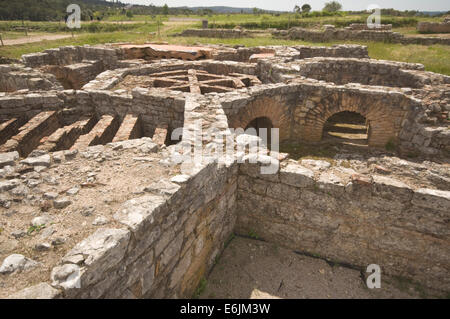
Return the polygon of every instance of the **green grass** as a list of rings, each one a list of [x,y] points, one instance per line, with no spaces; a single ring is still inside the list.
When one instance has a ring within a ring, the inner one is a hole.
[[[256,231],[252,230],[250,230],[248,234],[249,237],[253,239],[258,240],[260,238],[258,234],[257,235]]]
[[[73,38],[69,38],[51,41],[45,41],[20,45],[17,45],[0,47],[0,55],[7,58],[18,59],[24,54],[36,52],[40,52],[47,49],[61,47],[59,46],[78,45],[93,45],[103,43],[128,42],[143,43],[146,41],[153,41],[156,39],[147,33],[135,31],[136,32],[118,32],[96,33],[88,33],[77,35]]]
[[[399,61],[413,63],[419,63],[424,64],[426,70],[428,71],[450,75],[450,46],[440,45],[427,46],[419,45],[390,44],[378,42],[373,42],[371,43],[367,43],[370,57],[376,59]]]
[[[203,277],[200,281],[199,285],[198,285],[193,297],[193,299],[198,299],[203,292],[205,291],[207,284],[207,280],[204,278]]]

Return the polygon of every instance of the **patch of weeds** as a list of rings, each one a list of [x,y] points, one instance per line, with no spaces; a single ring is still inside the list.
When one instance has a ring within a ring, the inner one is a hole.
[[[4,229],[0,227],[0,236],[4,230]]]
[[[415,158],[419,157],[419,153],[414,152],[410,152],[405,155],[409,158]]]
[[[224,245],[224,248],[227,248],[234,238],[236,237],[234,233],[232,233],[226,241]]]
[[[213,265],[217,265],[220,260],[220,256],[218,255],[214,258],[214,262]]]
[[[425,288],[420,284],[408,278],[403,277],[399,276],[394,276],[393,279],[394,279],[392,283],[395,286],[400,290],[409,294],[411,294],[412,290],[418,293],[420,297],[420,298],[425,299],[430,297]]]
[[[38,233],[47,226],[44,224],[36,226],[30,226],[27,231],[27,235],[30,235],[35,232]]]
[[[253,239],[258,240],[260,237],[259,236],[254,230],[250,230],[248,234],[249,237]]]
[[[207,280],[204,278],[202,278],[195,292],[193,297],[194,299],[198,299],[203,292],[205,291],[207,284]]]
[[[385,149],[388,151],[392,152],[396,151],[397,147],[395,140],[391,138],[385,145]]]
[[[346,161],[342,161],[340,165],[345,168],[351,168],[351,165],[349,161],[345,160]]]

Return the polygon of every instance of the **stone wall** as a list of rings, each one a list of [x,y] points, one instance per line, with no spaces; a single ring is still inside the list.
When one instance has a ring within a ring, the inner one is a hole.
[[[350,83],[359,83],[364,85],[396,87],[421,88],[427,83],[428,78],[423,77],[416,73],[409,72],[409,70],[423,70],[423,66],[419,64],[398,63],[385,61],[351,58],[310,58],[302,60],[280,65],[297,70],[296,73],[305,77],[334,83],[340,85]],[[273,72],[277,72],[277,67],[275,67]],[[290,74],[294,74],[291,70]]]
[[[389,92],[387,97],[385,89],[368,89],[359,85],[332,86],[310,80],[299,80],[289,84],[272,84],[249,89],[250,97],[241,93],[238,97],[230,96],[222,99],[222,106],[227,114],[230,127],[245,129],[252,120],[259,117],[266,117],[270,119],[274,127],[280,128],[280,141],[299,140],[307,142],[320,142],[322,138],[323,127],[327,119],[338,112],[351,111],[359,113],[365,117],[370,123],[369,146],[384,148],[389,141],[397,141],[399,133],[402,129],[402,124],[408,112],[420,104],[416,101],[399,92]]]
[[[288,30],[276,31],[272,33],[274,37],[315,42],[329,42],[338,40],[341,41],[367,41],[384,42],[408,44],[412,44],[431,45],[435,44],[450,45],[450,38],[428,37],[407,37],[399,33],[390,31],[359,30],[359,31],[344,29],[337,29],[333,27],[329,27],[324,30],[315,30],[300,28],[292,28]]]
[[[392,30],[392,24],[382,24],[378,26],[373,28],[369,28],[367,24],[368,23],[359,24],[355,23],[351,23],[346,29],[353,30],[371,30],[378,31],[382,30],[383,31],[387,31]]]
[[[88,60],[90,61],[97,60],[101,61],[108,68],[114,68],[118,61],[120,55],[116,49],[104,47],[86,46],[67,46],[58,48],[45,50],[41,53],[26,54],[22,56],[22,62],[29,67],[39,67],[47,65],[67,65],[80,63],[84,60]]]
[[[64,102],[65,107],[63,111],[64,117],[73,121],[81,115],[91,114],[95,114],[99,117],[104,114],[117,115],[122,120],[128,114],[132,114],[140,116],[144,136],[152,136],[155,130],[158,125],[167,125],[170,129],[183,127],[184,117],[184,108],[185,100],[182,92],[172,91],[164,91],[156,89],[146,89],[136,88],[130,94],[122,92],[115,92],[100,90],[74,91],[64,91]]]
[[[423,33],[450,33],[450,22],[435,23],[431,22],[419,22],[417,26],[417,28],[418,32]]]
[[[105,70],[102,60],[92,61],[83,60],[83,62],[74,64],[61,66],[59,65],[49,65],[42,68],[44,72],[52,74],[56,77],[59,82],[63,85],[64,89],[75,89],[79,90],[86,84],[93,79],[99,74]]]
[[[0,65],[0,92],[13,92],[21,90],[53,90],[62,89],[56,78],[52,75],[43,73],[38,71],[32,70],[21,65]]]
[[[235,29],[187,29],[182,32],[179,36],[188,37],[197,37],[218,38],[233,38],[252,37],[252,33],[245,30]]]
[[[61,93],[53,91],[46,91],[48,92],[31,93],[12,95],[0,95],[0,121],[6,121],[12,118],[21,117],[30,118],[41,111],[58,110],[63,107],[63,101],[61,98]]]
[[[209,164],[192,176],[177,176],[170,181],[163,180],[149,187],[151,194],[135,198],[126,202],[116,214],[115,219],[126,228],[118,229],[101,229],[73,248],[63,259],[61,265],[54,268],[52,272],[53,286],[62,290],[63,297],[80,298],[176,298],[191,297],[200,281],[207,273],[224,247],[234,228],[237,179],[237,166],[218,168],[216,164]],[[80,275],[81,289],[69,288],[71,277],[75,273]]]
[[[277,175],[261,175],[258,164],[242,164],[239,171],[236,233],[241,235],[256,234],[259,238],[297,251],[327,258],[332,261],[347,263],[360,267],[364,271],[367,266],[374,263],[380,265],[384,274],[406,276],[425,285],[449,291],[450,287],[449,272],[450,244],[447,223],[449,216],[450,192],[427,189],[413,189],[404,183],[379,175],[367,176],[332,173],[326,170],[319,172],[301,166],[296,162],[286,162]]]
[[[310,46],[296,46],[292,47],[300,52],[299,59],[311,58],[316,57],[331,57],[354,58],[369,58],[367,46],[355,45],[334,45],[330,47]]]

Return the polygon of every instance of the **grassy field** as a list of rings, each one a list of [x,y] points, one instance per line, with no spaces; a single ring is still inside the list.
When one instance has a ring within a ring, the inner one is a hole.
[[[170,35],[180,32],[184,29],[198,26],[200,22],[196,21],[181,21],[185,18],[205,19],[201,16],[179,16],[170,18],[166,16],[157,17],[143,16],[135,16],[129,21],[114,22],[114,17],[110,17],[110,21],[99,23],[83,23],[83,29],[75,33],[75,37],[65,39],[18,45],[0,47],[0,55],[9,58],[19,59],[23,54],[41,51],[47,49],[67,45],[77,45],[122,42],[144,43],[154,41],[163,41],[175,44],[216,44],[253,46],[268,45],[298,45],[298,44],[327,46],[343,42],[317,43],[288,40],[275,39],[269,36],[253,38],[230,39],[183,37],[174,37]],[[425,64],[426,70],[450,75],[450,47],[438,45],[430,46],[391,44],[376,42],[357,42],[368,46],[370,58],[400,61],[415,63]],[[244,15],[232,14],[228,15],[214,15],[208,18],[211,24],[223,22],[229,23],[250,22],[256,22],[262,19],[274,19],[281,21],[287,17],[294,18],[294,14],[283,14],[279,16],[265,15]],[[64,24],[56,22],[24,22],[30,29],[29,35],[38,35],[50,32],[64,33]],[[3,39],[16,39],[24,35],[21,22],[0,21],[0,29]],[[319,24],[323,23],[329,19],[349,20],[364,17],[354,15],[342,17],[331,17],[301,18],[305,20],[309,19]],[[407,34],[415,34],[415,27],[409,26],[394,29]],[[160,20],[164,21],[160,27],[160,38],[155,34],[158,29],[156,22]]]

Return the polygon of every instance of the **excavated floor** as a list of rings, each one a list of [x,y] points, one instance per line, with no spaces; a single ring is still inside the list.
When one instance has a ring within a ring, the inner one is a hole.
[[[365,283],[365,279],[360,271],[312,257],[300,254],[262,241],[240,237],[235,237],[225,250],[208,277],[203,281],[204,289],[198,291],[197,297],[201,298],[222,299],[273,299],[277,298],[290,299],[311,299],[315,298],[324,299],[394,299],[443,298],[447,297],[439,292],[434,291],[400,278],[394,278],[382,275],[381,289],[368,289]]]
[[[93,233],[100,227],[119,227],[112,217],[124,202],[152,190],[148,187],[166,177],[179,174],[179,166],[167,166],[164,161],[168,156],[164,151],[156,153],[158,146],[149,140],[141,139],[137,147],[125,149],[97,146],[74,156],[76,151],[68,153],[66,159],[61,163],[41,172],[38,165],[35,170],[21,166],[10,167],[10,170],[0,169],[0,175],[16,182],[19,186],[7,192],[2,192],[0,211],[0,260],[3,260],[12,253],[24,255],[42,264],[30,271],[16,273],[6,276],[0,276],[0,298],[4,298],[13,293],[36,283],[49,281],[51,270],[69,250],[79,242]]]

